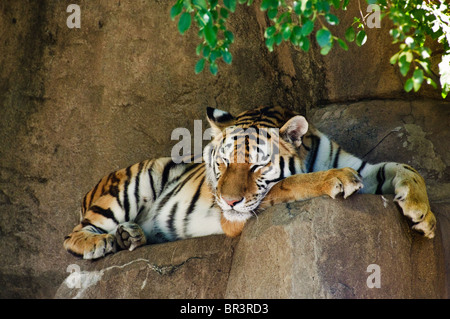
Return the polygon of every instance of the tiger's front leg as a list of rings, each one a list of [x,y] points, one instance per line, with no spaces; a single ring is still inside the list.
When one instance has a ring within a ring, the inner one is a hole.
[[[417,231],[423,233],[426,237],[431,238],[435,237],[436,219],[430,208],[425,182],[422,176],[414,169],[407,164],[389,163],[381,163],[373,165],[368,164],[361,173],[364,179],[365,187],[362,193],[389,194],[395,194],[394,200],[400,207],[404,215],[410,218],[415,225],[412,227]]]
[[[263,200],[260,206],[263,209],[279,203],[285,203],[304,200],[325,195],[335,198],[339,194],[343,194],[343,197],[346,198],[359,190],[363,187],[361,176],[353,169],[348,167],[339,169],[331,169],[327,171],[323,171],[304,174],[298,174],[290,176],[275,184]]]
[[[395,188],[395,200],[402,209],[404,215],[409,217],[415,224],[413,227],[416,231],[423,232],[423,235],[431,239],[435,236],[436,220],[435,216],[431,211],[427,195],[425,181],[415,170],[405,165],[405,169],[398,171],[393,181]]]

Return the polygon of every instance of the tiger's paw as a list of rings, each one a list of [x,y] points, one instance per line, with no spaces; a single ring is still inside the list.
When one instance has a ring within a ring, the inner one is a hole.
[[[132,251],[138,247],[146,244],[146,238],[144,233],[142,229],[138,224],[131,222],[127,222],[119,225],[116,232],[116,239],[117,243],[121,249]]]
[[[67,237],[64,243],[64,247],[70,252],[85,259],[97,259],[102,257],[110,253],[114,253],[116,251],[115,238],[112,234],[94,234],[83,231],[79,231],[73,233]]]
[[[394,179],[395,191],[395,196],[394,201],[401,207],[403,214],[411,219],[414,224],[413,229],[421,233],[426,237],[432,239],[435,235],[436,223],[436,219],[433,213],[431,212],[424,179],[414,170],[408,166],[405,165],[405,170],[398,173]]]
[[[425,217],[424,220],[414,225],[412,228],[420,233],[421,233],[426,237],[430,239],[434,238],[435,234],[436,223],[436,219],[434,215],[430,210]]]
[[[351,168],[346,167],[341,169],[331,169],[328,171],[329,175],[326,180],[326,193],[334,199],[336,196],[342,193],[344,198],[346,198],[358,191],[363,187],[362,179],[358,172]]]

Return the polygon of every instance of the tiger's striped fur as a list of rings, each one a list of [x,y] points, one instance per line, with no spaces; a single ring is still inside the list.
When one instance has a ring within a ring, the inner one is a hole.
[[[229,236],[239,236],[247,220],[264,208],[280,203],[306,199],[324,195],[334,197],[341,193],[345,198],[357,191],[380,194],[395,193],[395,199],[404,212],[416,224],[412,227],[432,239],[436,222],[430,210],[423,178],[412,168],[404,164],[388,163],[370,164],[346,152],[338,145],[306,122],[304,118],[280,107],[262,107],[242,113],[237,118],[226,112],[210,108],[206,110],[213,132],[213,139],[204,149],[205,162],[175,164],[170,157],[143,161],[105,176],[82,200],[81,221],[65,239],[64,246],[69,252],[87,259],[95,259],[120,249],[132,250],[141,245],[223,233]],[[263,148],[270,144],[275,147]]]

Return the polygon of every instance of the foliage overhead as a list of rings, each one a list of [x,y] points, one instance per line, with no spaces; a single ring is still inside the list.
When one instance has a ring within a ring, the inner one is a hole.
[[[358,47],[364,45],[367,40],[366,28],[377,27],[383,18],[389,18],[394,26],[389,30],[394,42],[399,45],[399,51],[391,57],[390,63],[398,66],[401,74],[407,78],[404,88],[407,92],[413,90],[417,92],[424,82],[438,89],[436,81],[440,83],[443,99],[450,91],[450,5],[444,0],[366,0],[367,13],[364,17],[362,8],[364,0],[357,0],[362,16],[353,18],[353,22],[346,30],[343,39],[333,34],[333,27],[340,23],[339,10],[346,10],[351,0],[261,0],[260,9],[265,12],[271,23],[264,31],[265,43],[269,51],[273,51],[275,47],[285,41],[305,51],[309,50],[312,41],[317,41],[322,55],[327,55],[336,44],[343,50],[348,51],[348,43],[355,42]],[[211,74],[218,74],[218,62],[221,58],[227,65],[232,63],[231,45],[234,41],[234,35],[227,27],[227,21],[230,15],[235,12],[238,5],[253,6],[253,0],[177,0],[171,9],[170,14],[172,21],[178,16],[178,30],[182,35],[191,27],[193,20],[197,27],[200,42],[195,51],[200,58],[195,67],[195,72],[200,73],[208,64]],[[438,75],[431,70],[431,54],[442,54]],[[438,42],[442,48],[442,51],[432,53],[429,42]]]

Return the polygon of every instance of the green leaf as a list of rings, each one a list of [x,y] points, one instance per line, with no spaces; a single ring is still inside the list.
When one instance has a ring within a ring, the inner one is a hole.
[[[350,0],[344,0],[343,2],[342,9],[345,10],[346,9],[348,5]]]
[[[292,28],[287,22],[284,26],[283,24],[282,31],[282,35],[284,40],[285,40],[289,39],[292,33]]]
[[[390,64],[394,65],[397,61],[399,56],[399,53],[401,52],[399,52],[395,54],[390,58]]]
[[[405,82],[404,89],[406,92],[410,92],[414,86],[414,83],[412,79],[410,78]]]
[[[408,72],[410,67],[410,62],[408,62],[405,55],[404,55],[402,56],[401,56],[398,62],[400,69],[401,74],[405,77]]]
[[[170,16],[172,20],[173,21],[177,15],[178,15],[182,12],[183,6],[183,1],[177,1],[177,3],[172,7],[170,12]]]
[[[236,6],[236,2],[238,1],[234,0],[224,0],[224,4],[226,8],[228,8],[231,12],[235,12]]]
[[[290,39],[289,39],[291,43],[295,46],[299,46],[300,41],[301,37],[300,35],[300,37],[296,37],[294,32],[292,32]]]
[[[178,25],[178,29],[181,34],[185,34],[183,33],[188,30],[191,24],[191,16],[189,13],[185,12],[181,15]]]
[[[276,34],[274,38],[275,40],[276,45],[280,45],[283,39],[283,37],[281,33],[277,33],[279,34]]]
[[[198,74],[204,69],[205,61],[205,59],[203,58],[201,59],[196,63],[195,68],[195,73]]]
[[[276,8],[272,8],[267,11],[268,18],[272,20],[276,17],[278,13],[278,9]]]
[[[332,47],[332,45],[327,45],[323,47],[322,46],[320,53],[323,55],[327,55],[331,49]]]
[[[416,68],[413,74],[414,90],[416,92],[419,90],[424,79],[423,69]]]
[[[211,52],[211,50],[209,46],[205,46],[203,49],[202,53],[204,57],[209,57],[209,56]]]
[[[341,39],[337,39],[337,41],[340,47],[346,51],[348,50],[348,47],[345,41]]]
[[[302,13],[302,3],[299,1],[294,1],[293,6],[294,11],[297,15],[301,15]]]
[[[325,17],[326,21],[331,25],[335,25],[339,24],[339,20],[338,17],[332,14],[326,14]]]
[[[232,63],[232,54],[228,51],[224,51],[222,54],[223,59],[225,63],[230,64]]]
[[[322,0],[324,1],[319,1],[316,3],[316,7],[319,12],[321,11],[327,13],[328,13],[330,9],[330,5],[328,1]]]
[[[397,40],[397,39],[399,35],[399,31],[396,29],[391,29],[389,32],[392,37],[393,37],[394,41]]]
[[[437,85],[435,81],[432,79],[428,77],[426,79],[427,84],[431,85],[434,89],[437,89]]]
[[[409,51],[405,51],[400,54],[401,56],[405,56],[406,57],[406,61],[411,63],[413,59],[413,55],[412,51],[408,50]]]
[[[323,28],[316,32],[316,39],[320,47],[324,47],[331,44],[331,34],[329,30],[324,28]]]
[[[265,30],[265,34],[263,35],[267,38],[270,38],[271,37],[275,34],[276,30],[276,27],[275,26],[271,26],[269,27]]]
[[[339,9],[341,0],[332,0],[333,6],[337,9]]]
[[[357,33],[356,38],[356,43],[359,47],[360,46],[364,45],[367,39],[367,36],[364,30],[361,30]]]
[[[356,36],[354,28],[351,26],[346,30],[345,35],[345,39],[349,42],[353,42],[355,39],[355,34]]]
[[[212,18],[212,22],[210,18],[207,22],[208,23],[213,23],[213,21],[218,21],[217,20],[219,19],[219,14],[217,10],[209,10],[211,11],[206,11],[205,14]]]
[[[218,71],[218,65],[214,62],[213,61],[210,65],[210,71],[214,76],[217,75]]]
[[[262,11],[264,11],[271,8],[275,8],[278,7],[278,0],[263,0],[260,7]]]
[[[211,62],[215,62],[216,60],[222,56],[222,52],[218,50],[215,50],[211,52],[210,59]]]
[[[273,37],[268,37],[265,42],[266,44],[266,46],[271,53],[273,51],[274,41],[275,43],[275,38]]]
[[[201,51],[202,53],[203,48],[203,44],[202,43],[200,44],[196,47],[196,54],[199,55],[200,55]]]
[[[300,38],[302,35],[302,28],[297,25],[295,25],[293,29],[293,35],[298,38]]]
[[[211,48],[215,48],[217,43],[217,33],[212,25],[213,24],[208,24],[204,27],[203,32],[204,36],[207,42]]]
[[[228,30],[224,32],[224,35],[226,39],[229,43],[233,43],[234,41],[234,36],[232,32]]]
[[[200,28],[201,29],[208,24],[209,21],[213,19],[211,12],[204,12],[200,13],[198,10],[195,15],[195,20]]]
[[[307,36],[313,31],[314,27],[314,22],[310,20],[307,20],[303,25],[301,29],[301,33],[303,36]]]
[[[220,13],[223,18],[227,19],[229,15],[229,11],[228,10],[224,8],[220,8]]]
[[[198,7],[204,10],[207,10],[207,5],[206,0],[193,0],[192,2],[194,6]]]
[[[302,38],[300,41],[300,46],[303,51],[307,52],[309,50],[310,46],[310,40],[307,38]]]

